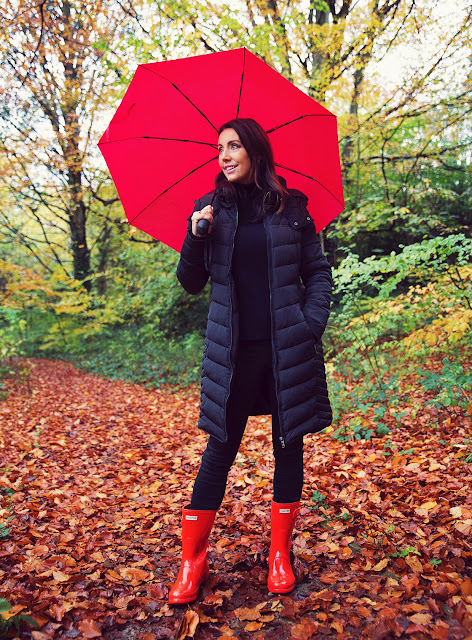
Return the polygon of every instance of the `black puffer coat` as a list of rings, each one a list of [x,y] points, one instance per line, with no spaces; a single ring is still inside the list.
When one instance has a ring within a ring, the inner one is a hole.
[[[264,219],[267,241],[274,369],[280,425],[283,446],[300,436],[323,429],[331,423],[332,417],[327,389],[321,339],[328,319],[332,286],[331,269],[323,253],[312,220],[306,208],[307,198],[300,191],[290,190],[282,214],[270,214]],[[218,199],[218,194],[213,201],[214,220],[211,234],[205,240],[194,237],[188,232],[183,245],[176,275],[187,292],[197,294],[211,277],[211,296],[202,367],[200,428],[224,442],[227,438],[225,415],[238,343],[238,311],[231,271],[232,253],[237,225],[237,206],[231,198]],[[271,413],[265,393],[253,410],[253,415]],[[211,202],[211,193],[195,202],[195,212],[202,209]]]

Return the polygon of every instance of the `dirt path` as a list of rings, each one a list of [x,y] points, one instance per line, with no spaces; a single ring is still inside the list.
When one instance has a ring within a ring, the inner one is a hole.
[[[266,587],[272,464],[269,419],[251,418],[211,540],[212,575],[192,606],[169,607],[165,598],[178,568],[180,549],[180,510],[186,503],[206,438],[196,427],[199,400],[195,389],[185,393],[154,390],[84,374],[67,362],[31,359],[30,390],[18,385],[0,405],[0,476],[2,503],[0,523],[12,515],[10,533],[0,539],[0,595],[16,606],[12,613],[31,613],[41,628],[32,632],[24,626],[21,637],[37,640],[104,637],[110,640],[133,637],[139,640],[240,638],[247,639],[371,638],[377,640],[396,638],[472,639],[472,464],[466,461],[472,452],[470,420],[463,416],[440,416],[434,429],[417,419],[380,440],[340,443],[327,434],[306,439],[305,497],[293,540],[298,584],[291,594],[282,597],[269,594]]]

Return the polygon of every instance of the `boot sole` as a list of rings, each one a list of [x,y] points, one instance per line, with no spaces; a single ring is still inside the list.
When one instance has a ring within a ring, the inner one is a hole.
[[[268,591],[271,593],[278,594],[282,594],[291,592],[295,587],[295,583],[293,583],[293,585],[286,587],[274,588],[270,588],[268,585]]]
[[[168,598],[168,603],[172,605],[174,605],[190,603],[196,600],[198,596],[198,590],[195,595],[193,594],[190,596],[183,598]]]

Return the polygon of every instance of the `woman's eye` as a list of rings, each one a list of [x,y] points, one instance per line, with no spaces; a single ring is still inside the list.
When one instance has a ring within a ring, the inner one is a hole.
[[[241,145],[237,143],[231,143],[230,145],[230,149],[233,150],[237,150],[241,148]],[[223,147],[221,147],[217,149],[220,156],[224,151],[224,149]]]

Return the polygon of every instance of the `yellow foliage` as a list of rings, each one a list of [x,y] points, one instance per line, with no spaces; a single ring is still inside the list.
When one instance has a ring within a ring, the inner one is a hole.
[[[443,276],[436,281],[423,285],[412,285],[407,292],[400,294],[393,299],[382,300],[378,299],[372,301],[372,308],[365,313],[355,318],[346,327],[353,328],[360,325],[370,325],[378,323],[383,318],[409,312],[414,312],[414,306],[428,298],[429,305],[434,305],[444,315],[457,311],[457,303],[451,302],[451,296],[450,287],[452,286],[451,279],[462,282],[463,285],[470,285],[472,281],[472,266],[468,265],[461,267],[454,267],[450,274]],[[463,333],[469,329],[464,329],[451,330],[447,333]],[[451,316],[452,325],[458,321],[456,315]]]
[[[364,314],[353,319],[346,327],[349,328],[364,324],[377,324],[381,319],[387,315],[394,315],[402,313],[407,306],[401,302],[402,296],[400,296],[393,300],[388,300],[376,301],[375,305],[375,309],[371,310]]]
[[[435,319],[430,325],[421,328],[411,333],[402,340],[403,344],[407,347],[413,350],[418,350],[422,345],[426,344],[429,346],[439,346],[448,343],[456,343],[460,341],[466,333],[470,332],[472,321],[472,310],[466,309],[457,309],[446,316]]]
[[[119,302],[112,299],[97,305],[97,297],[87,292],[82,283],[70,277],[61,269],[56,268],[46,281],[43,275],[25,267],[0,260],[0,301],[3,307],[21,310],[33,307],[38,310],[45,311],[51,311],[55,314],[57,321],[50,329],[51,338],[54,342],[56,335],[61,337],[67,327],[69,335],[86,337],[95,333],[99,333],[103,326],[123,322],[120,313],[117,309]],[[80,322],[78,327],[73,323]]]
[[[44,304],[44,302],[57,296],[50,282],[42,275],[29,268],[11,263],[0,259],[0,299],[2,306],[17,309],[23,309],[34,304],[35,306]]]

